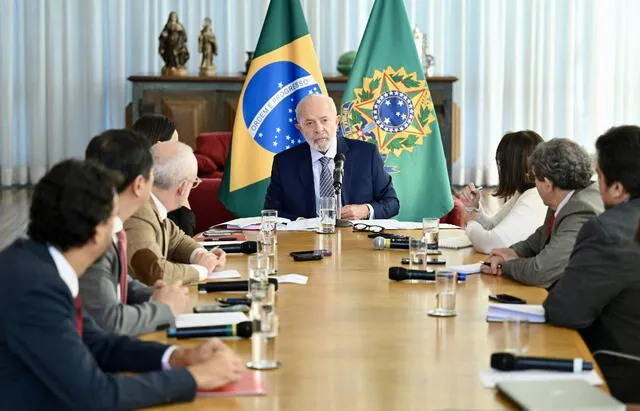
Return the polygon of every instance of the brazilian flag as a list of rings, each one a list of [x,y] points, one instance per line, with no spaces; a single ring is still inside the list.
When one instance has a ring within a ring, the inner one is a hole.
[[[218,197],[228,209],[240,217],[260,215],[268,185],[274,155],[304,142],[304,138],[296,128],[295,106],[307,94],[327,94],[320,68],[299,0],[271,0],[255,52],[240,95],[233,130],[232,143]]]
[[[432,100],[417,52],[403,0],[376,0],[371,13],[346,86],[341,108],[341,132],[343,136],[370,142],[377,145],[384,161],[386,170],[391,174],[400,202],[400,213],[397,218],[403,221],[420,221],[424,217],[440,217],[450,211],[453,204],[445,159],[437,119]]]

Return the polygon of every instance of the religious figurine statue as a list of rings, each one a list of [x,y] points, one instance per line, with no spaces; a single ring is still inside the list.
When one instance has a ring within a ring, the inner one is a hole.
[[[199,52],[202,53],[202,58],[200,68],[200,75],[207,76],[214,76],[216,73],[216,67],[213,61],[214,56],[217,56],[217,43],[215,35],[211,27],[212,20],[208,17],[204,19],[204,24],[199,36],[198,41]]]
[[[187,71],[185,65],[190,56],[187,47],[187,34],[182,24],[178,20],[177,12],[171,12],[165,25],[159,37],[159,53],[163,59],[165,64],[162,70],[162,75],[186,75]]]
[[[429,53],[427,41],[426,36],[415,26],[412,32],[418,55],[426,77],[429,77],[433,75],[433,66],[435,66],[435,58]]]

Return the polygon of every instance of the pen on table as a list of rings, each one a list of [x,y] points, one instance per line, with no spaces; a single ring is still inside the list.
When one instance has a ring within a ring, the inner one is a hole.
[[[491,266],[491,262],[487,261],[483,261],[482,264],[483,265],[487,266]],[[497,267],[498,269],[502,269],[502,264],[498,264]]]

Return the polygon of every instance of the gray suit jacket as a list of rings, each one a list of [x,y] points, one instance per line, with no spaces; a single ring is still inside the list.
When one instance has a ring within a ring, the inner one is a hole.
[[[520,258],[515,259],[505,263],[502,268],[503,275],[524,284],[548,288],[554,284],[562,274],[569,260],[578,232],[587,221],[603,212],[604,208],[598,189],[597,183],[593,183],[581,190],[576,190],[571,198],[561,209],[553,225],[551,238],[549,239],[547,228],[554,211],[549,208],[544,223],[530,237],[525,240],[512,245],[511,247]]]
[[[634,238],[640,214],[640,199],[634,199],[610,209],[598,217],[591,220],[584,225],[577,238],[574,250],[562,277],[550,292],[544,304],[547,321],[551,324],[580,330],[586,343],[592,351],[601,349],[618,351],[638,356],[640,352],[640,271],[640,246],[634,242]]]
[[[116,246],[112,244],[103,257],[93,264],[79,279],[79,287],[84,309],[91,315],[99,326],[107,331],[121,334],[134,335],[155,331],[159,328],[163,328],[174,324],[174,316],[167,305],[158,301],[149,301],[153,289],[130,277],[128,281],[127,304],[123,305],[118,297],[117,291],[119,287],[120,269],[120,261]]]

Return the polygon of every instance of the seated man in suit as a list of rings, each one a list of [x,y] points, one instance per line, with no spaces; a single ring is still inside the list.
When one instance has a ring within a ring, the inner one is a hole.
[[[1,409],[9,410],[102,410],[137,409],[158,404],[192,400],[197,389],[211,389],[238,380],[243,368],[239,358],[219,340],[211,339],[195,348],[186,349],[107,333],[100,329],[88,315],[82,315],[82,306],[78,293],[78,279],[93,262],[101,257],[112,242],[113,221],[118,212],[117,177],[96,163],[66,160],[53,167],[35,187],[30,210],[29,239],[19,239],[0,253],[0,383],[2,389]]]
[[[159,279],[152,288],[127,276],[126,235],[122,225],[140,206],[149,201],[153,178],[152,171],[153,161],[150,151],[150,144],[144,137],[128,130],[108,130],[91,140],[86,150],[86,158],[96,161],[111,170],[121,174],[123,181],[118,187],[119,213],[114,220],[114,231],[112,244],[108,247],[105,255],[91,266],[80,279],[79,284],[84,307],[102,329],[116,333],[135,335],[156,330],[173,324],[175,316],[188,310],[189,301],[187,288],[182,286],[180,282],[168,285]]]
[[[279,216],[291,219],[317,217],[319,198],[334,195],[333,182],[334,158],[338,152],[345,155],[342,195],[342,208],[340,218],[348,220],[375,219],[388,219],[399,213],[399,202],[390,177],[384,168],[382,159],[375,145],[357,140],[335,137],[339,119],[334,102],[330,97],[323,95],[307,95],[296,106],[297,128],[305,138],[306,142],[276,155],[273,161],[271,179],[265,199],[264,209],[278,209]]]
[[[600,194],[607,210],[603,214],[586,222],[578,234],[570,260],[560,279],[550,292],[544,304],[547,323],[559,326],[578,329],[591,351],[608,350],[640,356],[640,263],[640,247],[635,242],[637,223],[640,219],[640,128],[636,126],[623,126],[611,129],[597,139],[596,145],[598,160],[597,170]],[[621,370],[603,368],[603,372],[615,396],[618,382],[625,380]],[[637,381],[630,380],[631,386],[637,392]],[[636,402],[640,396],[635,395]]]
[[[157,114],[147,114],[140,117],[131,127],[132,130],[148,139],[151,145],[164,141],[178,141],[179,137],[176,127],[172,120],[163,115]],[[191,209],[187,198],[185,203],[177,209],[168,213],[168,218],[172,220],[181,229],[189,236],[193,236],[195,228],[196,220],[195,215]]]
[[[549,288],[560,278],[567,264],[578,233],[585,222],[601,213],[604,209],[596,184],[590,181],[592,174],[591,160],[587,152],[576,143],[567,139],[553,139],[538,145],[529,158],[537,190],[548,209],[544,224],[525,240],[514,244],[507,248],[493,249],[489,258],[490,267],[482,266],[483,272],[501,274],[524,284]]]
[[[180,281],[187,283],[194,283],[206,279],[209,273],[225,264],[225,255],[223,250],[219,249],[209,252],[178,228],[173,221],[167,218],[167,213],[180,207],[188,197],[192,188],[197,186],[200,181],[197,175],[197,163],[191,148],[184,143],[167,141],[158,143],[152,146],[151,150],[154,160],[154,181],[150,200],[141,206],[124,224],[127,240],[129,267],[133,276],[146,284],[151,285],[160,278],[169,283]]]

